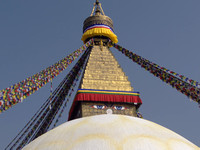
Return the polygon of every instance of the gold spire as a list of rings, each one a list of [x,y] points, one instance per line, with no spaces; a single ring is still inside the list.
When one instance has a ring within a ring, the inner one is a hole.
[[[92,50],[87,64],[81,84],[81,89],[87,89],[102,90],[106,90],[125,91],[133,91],[133,88],[132,88],[127,76],[125,74],[110,50],[109,49],[108,47],[104,46],[102,48],[101,44],[100,46],[94,46]]]
[[[97,0],[96,1],[94,4],[92,12],[90,16],[99,15],[104,15],[105,16],[104,12],[101,6],[101,3]],[[95,15],[94,13],[95,7],[96,8]]]
[[[111,19],[107,16],[105,16],[104,12],[101,6],[101,3],[97,0],[94,4],[92,12],[90,16],[84,22],[83,30],[84,34],[83,33],[82,39],[84,42],[91,38],[95,38],[94,43],[97,46],[93,46],[84,74],[80,87],[82,89],[106,90],[127,91],[133,91],[133,89],[127,77],[122,70],[118,63],[109,49],[107,44],[109,40],[109,39],[114,42],[116,43],[118,42],[117,37],[113,32],[113,23]]]
[[[100,1],[96,0],[96,2],[94,4],[92,12],[90,16],[84,21],[83,28],[83,35],[81,40],[85,43],[90,39],[94,37],[101,36],[107,37],[108,38],[115,43],[119,42],[118,41],[117,37],[114,32],[113,26],[113,22],[112,19],[105,15],[100,3],[98,2]]]

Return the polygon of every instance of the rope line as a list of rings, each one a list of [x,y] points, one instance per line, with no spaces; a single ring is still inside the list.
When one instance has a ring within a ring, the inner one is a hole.
[[[73,83],[75,84],[73,84],[69,95],[68,96],[68,97],[63,106],[54,124],[52,128],[52,129],[56,127],[57,123],[58,123],[60,118],[61,118],[64,111],[67,106],[67,104],[69,101],[69,99],[74,91],[74,87],[76,87],[77,82],[79,78],[83,69],[80,69],[80,70],[75,80],[76,82]],[[85,67],[86,64],[86,60],[84,65]]]
[[[48,115],[47,114],[42,124],[35,135],[33,136],[31,140],[33,140],[46,132],[50,126],[56,115],[64,101],[67,94],[73,84],[74,80],[75,82],[76,76],[77,76],[80,69],[85,61],[85,60],[88,55],[88,51],[86,51],[77,63],[73,68],[68,75],[70,80],[67,80],[69,81],[65,83],[58,95],[57,97],[56,95],[56,99],[54,104]],[[27,140],[27,139],[22,142],[24,144],[18,147],[18,148],[22,148],[25,144]]]
[[[35,114],[36,117],[32,117],[32,121],[28,121],[31,122],[23,128],[25,128],[25,130],[23,133],[22,132],[20,137],[16,136],[14,140],[5,148],[7,148],[12,147],[9,149],[15,149],[16,146],[18,147],[16,149],[20,149],[22,148],[31,141],[47,131],[52,123],[64,102],[66,97],[76,81],[80,73],[79,72],[83,65],[90,51],[90,49],[88,49],[82,56],[72,69],[65,78],[59,85],[45,103],[42,105],[45,105],[41,107],[42,109],[40,112]],[[49,108],[50,103],[53,107],[51,109]],[[50,102],[51,98],[52,99],[51,103]],[[15,141],[14,145],[13,141]]]

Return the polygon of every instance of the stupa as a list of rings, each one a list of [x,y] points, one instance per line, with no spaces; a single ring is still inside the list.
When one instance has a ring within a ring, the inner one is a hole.
[[[199,150],[198,147],[186,139],[172,131],[159,125],[144,119],[138,117],[137,112],[142,102],[139,96],[139,92],[135,92],[127,77],[110,50],[109,40],[115,43],[119,42],[114,32],[112,19],[105,15],[100,2],[96,0],[91,15],[84,21],[82,41],[85,43],[92,38],[94,39],[93,45],[90,47],[91,52],[85,68],[81,82],[75,98],[71,107],[69,114],[69,121],[42,135],[23,148],[25,150],[71,150]]]

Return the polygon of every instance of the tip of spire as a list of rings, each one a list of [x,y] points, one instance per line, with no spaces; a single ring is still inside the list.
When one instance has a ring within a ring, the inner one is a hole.
[[[91,16],[98,15],[105,15],[103,10],[101,6],[101,2],[100,4],[99,0],[96,0],[95,4],[94,2],[94,6],[92,11]]]
[[[97,0],[96,1],[96,5],[99,5],[99,1]]]

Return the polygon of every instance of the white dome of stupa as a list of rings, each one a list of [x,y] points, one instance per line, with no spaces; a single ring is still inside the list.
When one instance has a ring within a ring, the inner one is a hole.
[[[139,118],[121,115],[98,115],[96,116],[87,117],[67,122],[63,124],[41,136],[36,139],[23,148],[23,150],[199,150],[199,148],[195,145],[186,139],[172,131],[166,128],[152,122]]]

